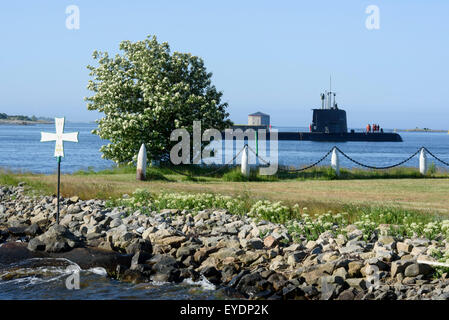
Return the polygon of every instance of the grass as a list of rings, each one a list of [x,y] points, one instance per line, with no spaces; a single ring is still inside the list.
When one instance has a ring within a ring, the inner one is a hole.
[[[179,192],[200,193],[205,192],[236,196],[246,192],[251,198],[285,202],[288,206],[297,203],[304,207],[308,207],[310,212],[340,211],[348,205],[367,207],[397,207],[426,213],[430,212],[449,213],[449,206],[446,199],[449,192],[449,173],[433,169],[428,176],[422,177],[416,168],[404,167],[379,171],[355,169],[341,169],[341,174],[338,178],[330,167],[318,167],[294,174],[279,173],[274,176],[260,176],[253,170],[249,178],[242,176],[238,167],[225,168],[222,172],[215,173],[216,168],[210,167],[186,166],[174,169],[184,174],[177,173],[168,168],[158,168],[148,167],[147,172],[148,181],[136,181],[135,168],[126,166],[96,172],[90,169],[69,174],[63,174],[61,178],[61,192],[64,197],[76,195],[83,199],[99,198],[103,199],[118,198],[125,194],[131,194],[138,188],[144,188],[154,192]],[[43,194],[56,194],[56,175],[35,174],[24,172],[13,172],[2,170],[0,174],[0,185],[16,185],[21,181],[26,182],[28,191]],[[214,173],[210,176],[196,177],[197,174]]]

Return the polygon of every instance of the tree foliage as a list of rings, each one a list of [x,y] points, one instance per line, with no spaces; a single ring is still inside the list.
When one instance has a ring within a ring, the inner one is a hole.
[[[171,52],[168,43],[158,43],[156,36],[148,36],[145,40],[136,42],[124,41],[120,43],[120,53],[112,57],[106,52],[94,51],[93,58],[99,63],[96,67],[88,65],[93,80],[89,80],[87,88],[94,92],[92,96],[85,98],[88,110],[96,110],[104,114],[103,118],[97,120],[98,128],[91,132],[110,142],[101,147],[102,157],[113,160],[117,163],[130,163],[135,160],[141,144],[146,144],[149,159],[166,159],[172,146],[177,142],[170,142],[170,134],[175,129],[186,128],[192,136],[193,120],[201,121],[202,129],[213,128],[222,130],[230,125],[229,115],[226,111],[227,103],[221,103],[222,93],[211,84],[212,73],[207,72],[202,59],[189,53]]]

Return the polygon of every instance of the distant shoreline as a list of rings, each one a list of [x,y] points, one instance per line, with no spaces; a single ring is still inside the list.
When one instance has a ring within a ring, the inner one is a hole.
[[[414,129],[396,129],[397,132],[429,132],[438,133],[449,132],[449,130],[438,129],[420,128],[416,128]]]
[[[30,121],[28,120],[16,120],[4,119],[0,119],[0,125],[25,125],[44,124],[51,124],[55,123],[53,121],[43,120]]]

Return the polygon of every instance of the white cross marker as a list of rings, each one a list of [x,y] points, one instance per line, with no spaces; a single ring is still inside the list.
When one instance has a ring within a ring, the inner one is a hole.
[[[40,142],[56,141],[55,145],[55,149],[54,156],[59,158],[60,156],[64,157],[64,141],[78,142],[78,132],[68,133],[63,133],[64,129],[64,124],[65,118],[55,118],[56,133],[51,133],[41,132],[41,138]]]

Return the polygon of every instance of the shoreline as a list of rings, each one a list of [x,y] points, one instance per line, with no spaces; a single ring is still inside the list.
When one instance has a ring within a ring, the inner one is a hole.
[[[52,124],[55,122],[51,121],[39,120],[35,121],[19,120],[7,120],[1,119],[0,121],[0,125],[26,125],[45,124]]]
[[[196,213],[187,210],[167,209],[144,214],[145,208],[128,210],[121,206],[109,208],[103,200],[80,200],[77,196],[62,200],[60,227],[55,224],[55,197],[46,196],[32,197],[25,196],[23,186],[13,187],[0,186],[0,259],[21,260],[35,256],[64,257],[73,260],[83,268],[94,267],[104,267],[111,278],[134,283],[153,281],[178,283],[186,279],[197,280],[204,277],[232,298],[255,299],[354,300],[377,299],[449,299],[449,281],[446,276],[434,279],[435,268],[416,260],[436,260],[429,255],[432,249],[439,248],[446,251],[449,247],[446,239],[438,241],[414,237],[399,238],[388,235],[388,226],[380,226],[378,231],[368,239],[364,239],[363,229],[354,225],[347,226],[344,234],[334,234],[330,231],[321,232],[316,240],[309,240],[305,237],[294,238],[287,226],[236,214],[220,209],[206,209]]]

